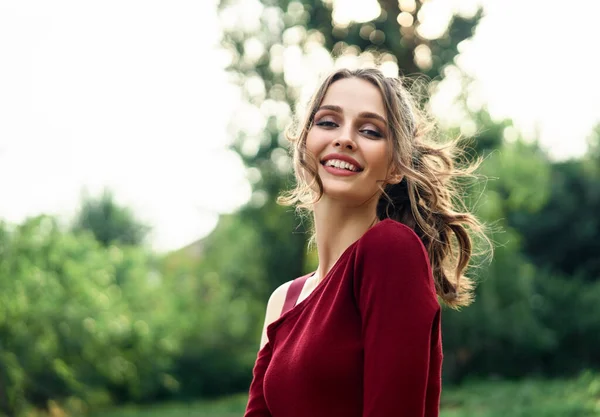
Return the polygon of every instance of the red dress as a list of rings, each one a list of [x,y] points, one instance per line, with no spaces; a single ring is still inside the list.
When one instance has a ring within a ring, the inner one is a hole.
[[[284,313],[267,328],[268,342],[257,354],[245,417],[362,417],[437,417],[439,412],[442,358],[440,306],[437,300],[427,253],[420,239],[410,228],[393,220],[387,219],[375,225],[346,249],[330,271],[308,297]],[[307,276],[295,279],[290,288],[294,303]]]

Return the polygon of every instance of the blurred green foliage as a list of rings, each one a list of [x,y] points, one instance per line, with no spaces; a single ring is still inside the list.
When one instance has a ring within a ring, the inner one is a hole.
[[[80,230],[73,232],[50,216],[38,216],[16,226],[0,223],[0,415],[13,416],[22,414],[29,406],[48,408],[57,400],[76,410],[100,407],[115,403],[155,401],[164,398],[190,398],[242,390],[247,382],[248,370],[254,358],[249,352],[255,349],[255,315],[248,311],[250,302],[235,294],[234,288],[214,273],[203,273],[197,261],[184,256],[185,262],[177,254],[161,259],[142,246],[111,244],[107,246],[95,239],[94,234]]]
[[[29,220],[16,227],[0,224],[0,383],[4,388],[0,402],[5,413],[11,415],[10,410],[18,410],[27,402],[43,406],[52,398],[77,397],[91,404],[109,403],[112,397],[140,399],[163,387],[159,375],[163,373],[165,379],[178,345],[170,333],[169,300],[162,297],[151,257],[147,252],[136,247],[103,246],[90,235],[64,232],[52,217],[40,216]],[[165,314],[151,314],[158,310]]]
[[[519,142],[502,144],[483,164],[483,172],[490,179],[471,191],[471,198],[478,214],[491,225],[491,236],[496,245],[493,262],[474,270],[479,282],[475,304],[459,312],[447,311],[444,317],[445,375],[455,381],[471,375],[495,375],[513,377],[528,375],[561,375],[572,374],[584,368],[600,368],[600,358],[597,354],[600,344],[600,284],[598,272],[593,269],[598,259],[593,249],[600,234],[600,226],[597,221],[597,194],[600,187],[600,175],[595,171],[587,170],[588,158],[563,162],[551,162],[535,143],[529,145]],[[565,269],[565,259],[575,267],[571,270]],[[569,186],[567,182],[585,184],[585,187]]]
[[[99,198],[91,198],[84,194],[81,204],[82,206],[74,222],[72,227],[75,232],[82,231],[88,231],[92,233],[98,242],[106,246],[115,243],[126,245],[140,245],[144,243],[147,235],[150,231],[150,227],[137,221],[132,211],[128,208],[117,205],[115,201],[114,196],[110,190],[105,189]]]

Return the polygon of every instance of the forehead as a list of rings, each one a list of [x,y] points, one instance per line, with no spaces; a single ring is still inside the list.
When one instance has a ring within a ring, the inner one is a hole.
[[[365,80],[357,78],[347,78],[336,81],[329,86],[323,99],[321,105],[334,105],[342,107],[346,111],[354,113],[369,112],[373,112],[385,117],[386,113],[382,95],[376,86]]]

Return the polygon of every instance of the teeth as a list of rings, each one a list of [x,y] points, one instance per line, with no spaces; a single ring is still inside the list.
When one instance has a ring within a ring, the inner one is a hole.
[[[325,165],[335,167],[340,169],[344,169],[352,171],[357,171],[358,169],[353,165],[347,162],[335,159],[331,159],[331,160],[326,161]]]

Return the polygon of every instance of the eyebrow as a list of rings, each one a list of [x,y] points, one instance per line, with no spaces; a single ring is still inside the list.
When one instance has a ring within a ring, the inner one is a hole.
[[[358,115],[363,118],[369,118],[376,119],[387,125],[387,122],[385,118],[376,113],[370,112],[362,112]],[[333,105],[323,105],[319,107],[315,113],[321,110],[330,110],[339,113],[343,113],[343,109],[339,106]]]

